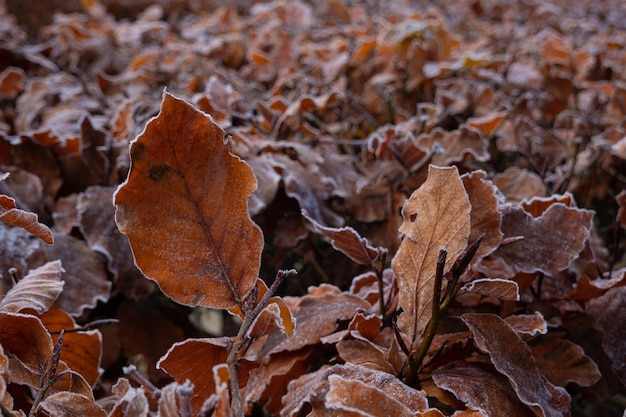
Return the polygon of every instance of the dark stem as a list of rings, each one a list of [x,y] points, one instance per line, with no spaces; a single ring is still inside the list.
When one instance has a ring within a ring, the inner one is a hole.
[[[237,417],[244,417],[238,378],[239,359],[245,355],[245,346],[249,346],[248,341],[248,332],[256,317],[260,314],[271,297],[273,296],[280,285],[287,277],[297,274],[296,270],[292,269],[290,270],[279,270],[274,281],[268,290],[258,302],[254,309],[245,312],[244,318],[238,333],[233,340],[233,342],[229,349],[227,360],[230,376],[230,387],[234,412]]]
[[[60,333],[51,358],[50,363],[45,373],[41,375],[40,387],[29,413],[29,417],[35,417],[39,410],[40,404],[49,388],[56,382],[56,376],[62,348],[64,332],[62,330]]]

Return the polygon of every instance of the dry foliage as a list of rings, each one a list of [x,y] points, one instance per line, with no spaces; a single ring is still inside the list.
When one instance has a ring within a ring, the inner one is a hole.
[[[3,416],[168,417],[217,416],[622,416],[626,395],[626,34],[621,1],[503,1],[231,1],[161,0],[157,2],[4,0],[0,5],[0,249],[0,410]]]

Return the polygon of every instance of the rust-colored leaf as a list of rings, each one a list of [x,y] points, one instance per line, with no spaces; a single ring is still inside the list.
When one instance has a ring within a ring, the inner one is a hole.
[[[232,154],[224,143],[222,130],[206,115],[168,93],[164,93],[160,114],[148,123],[143,133],[131,143],[131,169],[127,180],[116,192],[114,199],[116,206],[116,222],[119,228],[129,239],[137,264],[147,277],[156,281],[165,293],[179,303],[218,308],[229,308],[239,304],[254,286],[260,266],[260,255],[263,244],[262,231],[250,220],[247,202],[257,183],[249,166]]]
[[[570,397],[564,389],[554,386],[540,374],[537,364],[528,346],[523,342],[515,331],[502,319],[494,314],[474,313],[466,313],[461,317],[471,331],[476,345],[483,351],[488,353],[495,368],[501,373],[507,377],[521,401],[533,409],[539,415],[555,417],[570,413]]]
[[[5,195],[0,195],[0,219],[6,223],[23,228],[32,234],[40,238],[48,244],[52,244],[54,240],[50,229],[45,225],[39,222],[36,214],[32,213],[16,208],[16,204],[14,199]]]
[[[431,317],[437,257],[441,247],[445,247],[448,252],[445,269],[449,269],[467,245],[470,231],[470,214],[471,206],[456,167],[442,168],[430,165],[428,179],[405,203],[402,210],[404,220],[400,228],[405,237],[392,261],[393,269],[396,275],[399,288],[399,305],[403,310],[398,322],[400,329],[407,334],[411,343],[415,342],[421,335]]]
[[[102,354],[102,336],[97,330],[82,332],[65,332],[63,339],[63,345],[60,358],[69,368],[81,375],[86,380],[89,385],[93,386],[103,370],[99,367]],[[41,320],[45,327],[51,332],[63,330],[70,330],[77,327],[72,317],[60,309],[54,307],[41,316]],[[58,334],[53,336],[53,343],[57,343]]]
[[[0,312],[0,344],[9,358],[9,369],[12,381],[20,384],[24,384],[34,388],[39,388],[42,370],[47,369],[53,352],[53,346],[51,337],[39,319],[33,316],[19,313],[8,313]]]
[[[215,366],[226,363],[228,352],[228,347],[231,341],[225,337],[222,338],[190,339],[174,344],[158,363],[157,367],[164,370],[178,382],[182,383],[188,380],[195,386],[191,401],[195,416],[204,402],[216,391],[215,381],[210,370]],[[249,372],[253,366],[246,360],[241,361],[238,375],[240,386],[244,386],[247,380]]]
[[[59,392],[46,397],[40,404],[42,408],[55,417],[73,417],[77,416],[92,417],[107,417],[105,410],[92,399],[80,394],[68,392]]]
[[[9,290],[0,302],[0,310],[7,312],[19,312],[26,309],[31,309],[41,314],[49,309],[62,291],[63,287],[63,282],[60,275],[64,272],[60,261],[53,261],[31,271],[13,287]]]
[[[383,249],[372,247],[366,239],[361,237],[353,228],[349,227],[335,228],[323,226],[310,217],[307,212],[303,209],[302,216],[313,224],[314,228],[320,233],[329,238],[333,247],[343,253],[355,262],[363,265],[370,266],[380,255]]]
[[[516,417],[530,417],[536,415],[528,407],[521,402],[506,378],[489,367],[460,361],[456,361],[448,365],[436,369],[432,376],[437,386],[451,392],[467,406],[480,411],[486,416],[491,417],[505,416]]]
[[[568,294],[567,299],[571,299],[579,301],[579,302],[586,301],[599,297],[612,288],[619,287],[626,285],[626,268],[621,268],[621,269],[612,273],[612,278],[607,279],[601,278],[593,279],[593,280],[586,276],[582,276],[570,294]]]

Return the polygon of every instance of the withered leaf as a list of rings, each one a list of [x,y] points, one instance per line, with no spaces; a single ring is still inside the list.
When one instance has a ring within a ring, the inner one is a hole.
[[[451,392],[469,407],[481,411],[485,416],[492,417],[504,416],[519,417],[530,417],[536,415],[530,409],[521,402],[506,378],[488,367],[461,361],[457,361],[434,370],[432,377],[437,386]]]
[[[345,413],[353,412],[359,415],[365,415],[375,417],[398,416],[411,417],[415,415],[414,411],[410,409],[401,402],[402,398],[393,398],[377,387],[369,385],[357,379],[349,379],[339,375],[330,375],[328,379],[330,388],[325,398],[326,406],[330,409]]]
[[[54,239],[53,238],[51,230],[45,225],[39,222],[37,215],[17,208],[14,199],[5,195],[0,195],[0,219],[6,223],[23,228],[34,235],[40,238],[48,244],[52,244]]]
[[[108,415],[110,417],[144,417],[148,415],[149,407],[148,400],[143,389],[132,387],[129,381],[124,378],[120,378],[111,389],[112,393],[118,397],[117,401]]]
[[[518,301],[520,296],[519,293],[519,285],[514,281],[502,279],[490,278],[479,278],[471,281],[465,284],[458,290],[457,295],[470,292],[479,294],[486,296],[495,297],[504,300]]]
[[[404,384],[393,375],[351,364],[334,365],[334,366],[311,373],[289,383],[287,394],[283,398],[283,408],[280,415],[293,417],[297,415],[300,410],[306,403],[310,404],[315,415],[326,416],[346,416],[345,410],[337,410],[327,406],[326,397],[331,388],[329,379],[333,374],[348,380],[359,381],[372,388],[379,390],[389,398],[400,402],[413,413],[418,415],[427,409],[426,393],[420,390],[416,390]]]
[[[206,372],[214,367],[227,362],[228,348],[231,342],[229,338],[221,338],[187,339],[185,341],[174,344],[170,349],[158,362],[157,368],[164,370],[178,382],[182,383],[188,380],[195,386],[191,402],[195,416],[206,399],[216,392],[216,387],[212,372]],[[244,386],[247,380],[249,371],[254,367],[249,361],[241,360],[238,374],[240,386]]]
[[[86,380],[89,385],[93,386],[102,372],[100,368],[100,361],[102,354],[102,335],[96,330],[82,332],[65,332],[63,339],[63,345],[60,358],[69,368],[81,375]],[[61,330],[71,330],[77,327],[76,324],[70,315],[56,307],[53,307],[42,315],[40,319],[49,332],[57,332]],[[57,344],[58,334],[53,336],[53,343]]]
[[[408,335],[410,343],[414,343],[422,334],[432,314],[431,306],[433,301],[436,263],[440,248],[445,247],[448,253],[446,260],[445,269],[449,269],[467,245],[470,231],[470,216],[471,206],[456,167],[442,168],[430,165],[428,178],[422,186],[414,192],[404,205],[402,211],[404,220],[400,228],[405,237],[392,261],[392,266],[397,278],[399,288],[398,303],[403,310],[398,322],[399,328]]]
[[[626,383],[626,363],[624,360],[626,353],[626,337],[623,336],[626,326],[624,322],[625,314],[624,310],[626,306],[626,287],[618,287],[610,290],[603,295],[588,302],[585,311],[597,320],[597,327],[603,332],[602,342],[602,346],[610,360],[613,369],[615,373],[623,383]]]
[[[502,266],[497,272],[504,278],[511,278],[518,272],[530,273],[537,272],[542,272],[547,275],[553,275],[567,268],[584,248],[585,241],[589,238],[592,218],[594,213],[589,210],[574,208],[558,203],[548,207],[540,217],[535,218],[520,208],[514,208],[503,216],[502,227],[504,238],[523,237],[499,248],[483,260],[491,259],[500,261]],[[485,265],[481,265],[479,269],[483,269]]]
[[[85,396],[80,394],[69,392],[60,392],[47,396],[41,403],[41,407],[52,415],[60,417],[72,417],[80,415],[86,417],[108,417],[104,409],[91,398]]]
[[[61,262],[57,260],[48,263],[36,269],[29,271],[27,275],[8,291],[4,297],[0,302],[0,310],[6,312],[19,312],[27,309],[31,309],[41,314],[49,309],[62,291],[64,283],[60,278],[64,271],[61,266]]]
[[[160,113],[148,123],[143,133],[131,143],[131,167],[127,181],[115,192],[116,213],[115,218],[119,228],[129,239],[137,264],[147,277],[156,281],[165,293],[179,303],[218,308],[229,308],[238,304],[254,286],[260,266],[260,256],[263,244],[262,231],[250,220],[247,202],[257,183],[249,166],[232,154],[223,141],[224,133],[210,118],[185,102],[165,92]]]
[[[41,369],[47,369],[52,356],[53,346],[51,337],[39,319],[34,316],[18,313],[8,313],[0,312],[0,344],[9,358],[9,369],[12,381],[20,384],[24,384],[34,388],[39,388]]]
[[[494,314],[480,313],[465,313],[461,318],[469,328],[473,336],[475,344],[483,351],[488,353],[495,368],[508,378],[520,400],[540,415],[555,417],[569,413],[570,399],[566,391],[559,387],[554,386],[540,374],[537,364],[528,346],[523,342],[515,331],[502,319]]]
[[[556,385],[564,387],[570,382],[574,382],[582,387],[590,386],[597,382],[601,376],[600,372],[596,364],[586,355],[581,347],[566,339],[560,338],[553,338],[531,345],[531,351],[536,360],[542,374],[546,376],[550,382]]]
[[[353,228],[349,227],[335,228],[323,226],[310,217],[306,211],[302,210],[302,216],[313,224],[314,228],[320,233],[329,238],[333,247],[343,253],[355,262],[363,265],[370,266],[379,257],[383,250],[382,248],[376,248],[370,245],[367,239],[361,237]]]

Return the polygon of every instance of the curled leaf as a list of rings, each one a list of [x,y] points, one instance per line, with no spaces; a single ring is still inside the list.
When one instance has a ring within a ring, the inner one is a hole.
[[[37,215],[17,208],[14,199],[5,195],[0,195],[0,219],[6,223],[23,228],[32,234],[40,238],[48,244],[52,244],[54,240],[50,229],[45,225],[39,222]]]
[[[27,275],[8,291],[0,303],[0,310],[7,312],[19,312],[26,309],[33,309],[40,315],[49,309],[62,291],[64,283],[60,279],[63,269],[61,266],[61,261],[57,261],[49,262],[39,268],[29,271]]]

